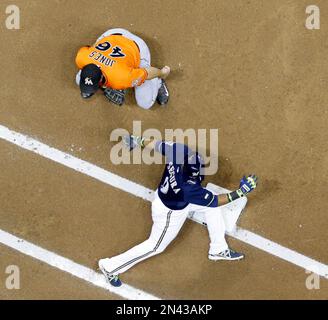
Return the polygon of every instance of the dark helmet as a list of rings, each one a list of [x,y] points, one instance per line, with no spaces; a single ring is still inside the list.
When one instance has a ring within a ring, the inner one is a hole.
[[[99,83],[101,82],[102,78],[102,73],[100,69],[97,65],[93,64],[88,64],[82,69],[80,83],[81,96],[85,99],[89,98],[96,93],[96,92],[99,88]]]
[[[204,179],[204,174],[205,162],[202,156],[197,152],[193,152],[188,155],[188,159],[186,164],[184,167],[185,172],[188,177],[193,180],[199,180],[201,183]]]

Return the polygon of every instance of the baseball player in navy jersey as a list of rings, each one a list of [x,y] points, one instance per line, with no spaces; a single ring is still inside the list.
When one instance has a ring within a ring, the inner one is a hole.
[[[257,187],[257,175],[250,175],[241,179],[239,188],[231,193],[217,196],[201,186],[204,176],[204,162],[202,156],[185,145],[171,142],[158,141],[130,135],[123,138],[123,143],[131,150],[137,147],[154,149],[166,157],[166,166],[160,183],[152,203],[152,214],[153,224],[150,236],[147,240],[122,254],[114,257],[99,260],[99,267],[111,285],[118,286],[122,285],[119,275],[141,261],[163,252],[166,248],[177,236],[190,212],[202,211],[205,217],[210,239],[208,258],[213,261],[224,260],[240,260],[245,256],[230,249],[225,239],[225,223],[219,207],[245,196]]]

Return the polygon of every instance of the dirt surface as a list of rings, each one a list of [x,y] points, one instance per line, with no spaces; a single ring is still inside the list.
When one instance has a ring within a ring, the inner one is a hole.
[[[20,288],[16,290],[8,290],[5,285],[8,275],[1,271],[0,300],[11,300],[15,299],[24,300],[31,300],[35,299],[42,300],[70,300],[74,299],[93,300],[99,300],[118,299],[118,297],[111,294],[107,291],[97,288],[87,283],[64,273],[60,273],[56,270],[45,264],[31,259],[21,254],[17,253],[6,247],[0,246],[1,251],[0,270],[5,271],[8,266],[19,266],[20,274]]]
[[[109,158],[110,149],[109,134],[116,128],[132,129],[133,120],[142,120],[143,129],[156,128],[163,132],[167,128],[219,128],[220,171],[207,180],[225,187],[234,188],[243,174],[256,172],[261,180],[258,190],[252,195],[240,225],[245,228],[324,263],[328,263],[326,240],[328,202],[324,201],[328,173],[328,153],[325,131],[328,119],[327,102],[328,48],[326,44],[328,9],[327,1],[316,1],[322,13],[321,30],[310,31],[304,28],[306,0],[249,1],[185,1],[123,0],[119,2],[99,0],[90,6],[89,0],[14,1],[21,9],[22,30],[8,31],[2,22],[0,29],[3,49],[0,53],[1,83],[0,124],[34,137],[50,145],[153,189],[157,186],[163,167],[159,165],[113,165]],[[1,187],[0,200],[0,228],[87,266],[94,268],[99,257],[114,255],[145,239],[151,227],[150,204],[0,140]],[[205,228],[188,221],[180,236],[165,253],[138,265],[124,275],[124,282],[161,297],[176,299],[281,299],[328,299],[327,281],[322,278],[320,290],[309,291],[305,287],[306,274],[303,270],[240,242],[230,239],[231,246],[246,253],[247,258],[239,263],[210,263],[207,258],[208,235]],[[173,72],[167,83],[172,94],[168,108],[156,106],[148,111],[138,108],[131,93],[124,108],[113,107],[100,94],[89,101],[81,101],[74,79],[76,71],[74,57],[79,47],[93,42],[101,33],[113,27],[123,27],[139,35],[150,45],[154,66],[171,65]],[[35,283],[29,275],[24,281],[25,288],[16,298],[38,298],[44,293],[47,298],[113,298],[104,291],[89,286],[58,271],[1,247],[1,266],[9,265],[14,258],[24,268],[33,268],[38,276]],[[60,278],[62,290],[51,293],[48,289],[48,273],[50,281]],[[0,297],[15,298],[10,293],[0,291]],[[1,3],[0,9],[3,13],[7,4]]]

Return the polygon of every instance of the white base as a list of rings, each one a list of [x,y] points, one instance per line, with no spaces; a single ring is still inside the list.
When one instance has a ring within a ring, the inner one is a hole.
[[[232,232],[235,230],[237,222],[245,207],[247,203],[247,198],[243,197],[228,204],[220,207],[225,223],[227,232]],[[228,193],[232,191],[230,191],[219,186],[215,185],[211,183],[207,183],[206,189],[217,195],[222,194]],[[202,224],[206,226],[205,218],[203,212],[191,212],[189,216],[190,219]]]

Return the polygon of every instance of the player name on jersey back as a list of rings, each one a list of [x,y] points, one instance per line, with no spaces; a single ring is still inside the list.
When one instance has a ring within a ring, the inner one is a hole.
[[[116,61],[111,59],[100,53],[96,51],[94,51],[90,53],[89,57],[93,59],[93,60],[98,62],[106,66],[112,67],[116,62]]]

